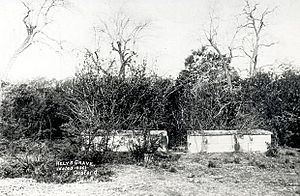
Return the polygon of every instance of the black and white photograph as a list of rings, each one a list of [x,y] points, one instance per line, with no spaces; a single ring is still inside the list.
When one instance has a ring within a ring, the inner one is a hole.
[[[0,0],[0,196],[173,196],[230,195],[234,196],[249,195],[289,196],[300,195],[300,0]]]

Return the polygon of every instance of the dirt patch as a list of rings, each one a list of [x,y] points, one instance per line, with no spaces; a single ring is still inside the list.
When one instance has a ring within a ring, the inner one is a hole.
[[[66,184],[42,183],[38,183],[34,180],[22,178],[10,179],[0,179],[0,195],[94,195],[178,195],[295,195],[300,192],[299,179],[300,168],[298,154],[288,153],[293,155],[285,155],[276,159],[267,157],[260,154],[205,154],[183,155],[179,160],[174,162],[160,163],[155,166],[146,167],[134,165],[110,165],[115,174],[109,182],[79,182]],[[216,166],[212,167],[208,166],[209,162],[213,162]],[[170,172],[171,167],[176,169]]]

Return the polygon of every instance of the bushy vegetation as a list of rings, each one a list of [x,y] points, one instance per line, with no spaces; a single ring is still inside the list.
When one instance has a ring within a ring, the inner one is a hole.
[[[63,175],[56,175],[55,162],[62,160],[85,160],[90,161],[100,167],[105,163],[141,161],[146,153],[151,153],[157,149],[148,138],[143,143],[135,145],[130,152],[130,160],[114,152],[118,144],[111,145],[110,139],[116,134],[116,130],[143,130],[143,135],[149,135],[149,129],[166,129],[165,110],[166,94],[172,81],[155,76],[145,76],[136,71],[135,75],[123,79],[113,76],[100,76],[96,67],[83,67],[73,79],[65,81],[49,81],[39,80],[24,84],[8,85],[6,89],[1,109],[1,144],[2,152],[8,161],[3,166],[2,177],[11,177],[28,176],[46,181],[63,182],[70,182],[75,179],[71,172],[67,172]],[[93,141],[96,137],[103,137],[96,145]],[[101,172],[106,175],[111,172]]]
[[[273,141],[276,145],[298,147],[297,141],[299,140],[299,123],[300,101],[299,96],[300,78],[300,74],[295,71],[289,70],[280,75],[276,75],[273,73],[258,73],[252,77],[243,79],[238,76],[237,72],[230,68],[232,79],[232,91],[228,86],[224,72],[222,68],[222,63],[218,55],[204,49],[191,53],[193,54],[186,59],[185,68],[180,74],[175,83],[172,98],[174,104],[170,122],[177,125],[172,127],[177,135],[185,135],[185,131],[189,129],[193,130],[212,129],[236,129],[243,133],[250,129],[260,128],[269,130],[273,132]]]
[[[91,161],[98,165],[118,160],[119,156],[114,154],[115,146],[109,142],[110,138],[116,134],[116,130],[142,130],[145,135],[152,129],[167,129],[170,139],[170,147],[184,145],[186,141],[186,130],[191,129],[237,129],[241,131],[257,128],[264,128],[272,131],[275,144],[283,146],[299,147],[300,131],[300,74],[294,71],[288,71],[281,75],[276,75],[269,73],[258,73],[251,78],[241,79],[233,68],[229,69],[232,79],[232,88],[228,87],[222,65],[221,57],[203,47],[200,51],[193,52],[186,60],[185,67],[176,80],[146,74],[144,68],[132,70],[128,77],[122,78],[112,75],[103,75],[96,65],[87,64],[71,79],[63,81],[53,81],[37,80],[21,84],[10,84],[5,87],[4,96],[1,105],[1,119],[0,130],[2,155],[7,156],[8,160],[2,171],[1,176],[8,177],[16,177],[24,174],[37,178],[44,175],[44,179],[63,182],[72,181],[70,176],[59,180],[52,176],[45,176],[55,173],[53,163],[58,160],[69,160],[74,159]],[[150,143],[149,139],[135,145],[131,150],[131,161],[142,161],[147,154],[154,154],[157,148]],[[102,139],[96,146],[93,141],[99,135]],[[270,153],[277,153],[270,148]],[[240,159],[233,162],[239,163]],[[212,162],[210,166],[215,167]],[[105,174],[110,172],[101,172]]]

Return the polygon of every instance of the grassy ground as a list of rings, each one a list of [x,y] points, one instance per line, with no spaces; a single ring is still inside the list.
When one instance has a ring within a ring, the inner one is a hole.
[[[275,158],[266,156],[262,154],[225,153],[201,154],[183,154],[179,160],[175,161],[161,161],[146,167],[135,165],[110,165],[115,174],[112,176],[110,181],[104,182],[81,182],[66,184],[38,183],[33,180],[24,178],[8,179],[0,179],[0,195],[176,195],[279,195],[300,195],[300,153],[294,150],[281,150],[280,157]]]

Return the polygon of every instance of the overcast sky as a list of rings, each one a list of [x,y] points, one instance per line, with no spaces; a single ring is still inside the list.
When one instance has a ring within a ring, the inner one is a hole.
[[[57,53],[47,46],[39,44],[30,47],[20,55],[8,74],[9,80],[22,80],[37,77],[42,77],[62,79],[73,75],[80,62],[80,50],[94,47],[93,27],[99,24],[100,19],[104,19],[120,9],[136,21],[151,20],[151,26],[144,34],[137,47],[140,56],[148,59],[149,67],[160,75],[176,77],[180,70],[184,69],[184,59],[190,54],[191,50],[199,48],[206,43],[203,34],[204,30],[208,25],[209,13],[214,9],[214,14],[218,16],[219,32],[218,39],[221,46],[227,46],[236,26],[235,17],[240,14],[243,6],[243,1],[239,0],[150,0],[77,0],[69,0],[68,10],[57,10],[52,26],[46,32],[55,39],[64,41],[66,49],[61,53]],[[291,62],[296,68],[300,68],[300,0],[260,0],[260,8],[278,6],[268,21],[269,25],[264,37],[267,40],[278,42],[275,46],[263,50],[259,59],[259,66],[275,63]],[[0,22],[1,26],[0,53],[0,66],[1,72],[7,64],[11,55],[25,37],[26,33],[22,19],[26,12],[20,0],[0,0]],[[246,59],[236,59],[232,64],[240,70],[247,69]],[[39,0],[31,0],[36,3]]]

